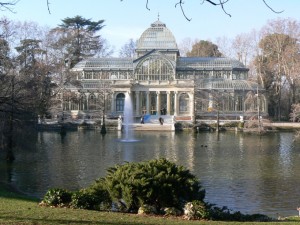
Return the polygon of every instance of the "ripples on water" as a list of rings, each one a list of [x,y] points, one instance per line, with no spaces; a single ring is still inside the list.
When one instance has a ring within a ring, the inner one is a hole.
[[[105,176],[107,168],[119,163],[146,160],[163,157],[186,167],[200,179],[206,191],[206,200],[212,203],[245,213],[263,213],[273,217],[291,215],[297,215],[296,207],[300,205],[300,164],[300,156],[299,141],[293,141],[294,137],[293,133],[274,133],[261,136],[230,132],[220,133],[204,133],[194,134],[185,132],[176,134],[171,132],[135,132],[135,139],[140,141],[123,143],[119,141],[123,138],[121,133],[109,133],[104,136],[100,135],[99,131],[80,131],[76,132],[68,132],[66,136],[62,137],[56,132],[40,132],[30,141],[32,147],[15,151],[17,160],[10,167],[1,160],[0,165],[0,178],[10,181],[27,193],[41,198],[48,188],[59,187],[74,190],[88,186],[97,178]]]

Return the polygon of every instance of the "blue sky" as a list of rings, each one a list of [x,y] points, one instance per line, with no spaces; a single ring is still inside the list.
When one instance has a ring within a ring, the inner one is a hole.
[[[34,21],[42,25],[47,25],[51,27],[55,27],[61,23],[61,19],[78,15],[91,19],[95,21],[105,19],[105,26],[101,32],[103,37],[109,41],[110,45],[115,46],[116,51],[131,38],[135,39],[139,38],[143,31],[149,27],[151,23],[157,20],[159,13],[161,22],[166,23],[167,27],[172,31],[179,44],[184,38],[189,37],[193,39],[208,40],[214,41],[216,38],[225,36],[229,38],[233,38],[238,34],[247,33],[254,29],[258,30],[270,20],[278,18],[292,18],[298,20],[300,19],[300,0],[288,0],[284,1],[274,0],[266,0],[273,9],[278,11],[285,10],[280,14],[273,13],[270,9],[265,6],[262,0],[231,0],[225,6],[226,11],[232,15],[231,17],[225,14],[220,7],[214,6],[206,2],[202,4],[202,0],[186,0],[184,5],[186,16],[192,19],[190,22],[184,18],[179,7],[175,8],[175,4],[180,0],[148,0],[150,11],[146,9],[146,0],[49,0],[50,6],[51,14],[48,13],[47,4],[47,0],[20,0],[14,8],[15,14],[8,11],[1,11],[2,15],[14,20],[19,20]]]

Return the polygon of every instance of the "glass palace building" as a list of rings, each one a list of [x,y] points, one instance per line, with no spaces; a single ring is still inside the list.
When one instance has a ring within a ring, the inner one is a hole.
[[[131,96],[134,116],[139,117],[143,115],[165,115],[192,121],[196,119],[211,119],[217,113],[224,119],[238,119],[242,116],[248,118],[254,115],[259,111],[261,115],[266,114],[267,104],[263,89],[256,83],[248,80],[248,69],[240,62],[233,59],[221,57],[181,57],[176,41],[171,31],[159,19],[144,31],[137,42],[135,58],[90,58],[82,60],[72,70],[82,87],[65,86],[65,92],[72,93],[73,98],[64,98],[63,105],[64,110],[79,114],[91,115],[104,112],[107,117],[116,117],[124,114],[125,95]]]

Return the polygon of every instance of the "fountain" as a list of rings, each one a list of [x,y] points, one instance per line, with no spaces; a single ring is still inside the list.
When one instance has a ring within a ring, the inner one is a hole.
[[[134,139],[134,131],[132,127],[133,125],[133,108],[131,98],[129,93],[126,93],[125,96],[124,113],[123,128],[124,138],[119,141],[124,142],[138,142],[139,140]]]

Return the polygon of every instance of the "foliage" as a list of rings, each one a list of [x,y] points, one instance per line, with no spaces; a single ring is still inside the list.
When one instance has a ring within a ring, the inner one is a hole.
[[[227,122],[229,123],[225,123],[221,126],[224,127],[232,127],[230,128],[235,127],[241,127],[242,122]]]
[[[32,39],[25,39],[21,41],[20,46],[17,46],[16,49],[19,54],[17,58],[16,58],[20,68],[19,74],[22,80],[22,95],[26,95],[26,102],[29,108],[37,115],[45,115],[49,109],[51,104],[50,97],[51,99],[51,92],[50,88],[51,80],[48,73],[50,69],[46,62],[43,61],[43,57],[46,53],[40,46],[41,42],[40,40]]]
[[[104,181],[103,183],[103,179],[98,179],[100,180],[96,180],[90,187],[86,189],[87,192],[92,195],[95,200],[96,200],[95,203],[94,209],[99,210],[111,210],[112,201],[108,191],[107,191]]]
[[[290,121],[295,122],[299,122],[300,120],[300,104],[298,103],[299,104],[294,104],[291,106]]]
[[[47,206],[57,206],[55,207],[67,206],[69,205],[72,199],[72,194],[70,191],[63,189],[58,188],[54,188],[47,191],[41,203]]]
[[[167,207],[162,211],[164,211],[164,215],[167,216],[178,216],[182,215],[182,211],[174,207]]]
[[[192,50],[189,52],[187,52],[187,56],[190,57],[221,57],[222,55],[222,53],[218,50],[218,46],[209,41],[202,40],[196,43],[192,46]]]
[[[72,194],[72,200],[69,207],[81,209],[96,210],[109,210],[110,208],[109,206],[111,205],[109,201],[106,201],[103,199],[104,193],[100,193],[100,191],[96,192],[91,191],[84,189],[81,190]]]
[[[50,189],[44,197],[40,205],[60,207],[69,207],[77,209],[102,210],[108,210],[117,209],[120,211],[126,211],[137,212],[140,214],[156,214],[161,213],[167,216],[181,216],[184,210],[184,218],[191,220],[206,220],[239,221],[271,221],[269,217],[259,214],[249,215],[238,212],[232,212],[226,207],[217,207],[203,201],[205,195],[205,191],[201,187],[199,182],[195,176],[181,166],[177,166],[173,163],[165,159],[159,159],[136,163],[127,163],[123,165],[117,165],[108,169],[108,173],[106,177],[98,180],[87,189],[83,189],[73,193],[63,189]]]
[[[210,216],[209,212],[204,202],[196,200],[194,200],[194,201],[186,203],[184,207],[184,216],[189,220],[210,219]]]
[[[97,54],[102,48],[102,40],[100,36],[95,34],[103,28],[104,20],[94,21],[89,20],[82,17],[77,15],[77,16],[70,18],[68,17],[62,20],[63,23],[56,28],[51,31],[57,38],[56,42],[52,43],[52,46],[57,49],[62,49],[64,52],[64,58],[66,62],[71,68],[77,63],[84,58],[93,56]]]
[[[157,209],[153,206],[145,204],[141,206],[140,206],[138,210],[138,214],[157,214]]]
[[[180,208],[183,203],[187,201],[196,200],[203,201],[205,193],[196,177],[187,170],[165,159],[160,159],[158,160],[151,160],[146,162],[134,163],[127,163],[123,165],[118,165],[108,169],[108,173],[104,180],[107,186],[107,188],[113,200],[123,203],[127,211],[137,211],[139,207],[145,204],[154,206],[158,211],[163,207],[175,207]]]
[[[253,221],[262,222],[271,221],[273,220],[269,217],[265,215],[261,214],[255,214],[249,215],[247,214],[243,214],[239,211],[233,212],[226,207],[225,206],[221,208],[213,205],[207,205],[208,212],[210,217],[214,220],[227,221],[243,221],[241,222],[249,221]]]
[[[73,193],[72,197],[72,201],[71,201],[70,205],[72,208],[85,209],[94,210],[95,208],[96,202],[97,204],[97,199],[95,199],[94,195],[93,195],[90,193],[83,190],[80,190],[80,191]]]
[[[43,225],[80,224],[91,224],[114,225],[128,224],[135,225],[189,225],[193,224],[202,225],[240,225],[241,222],[211,221],[196,221],[198,222],[184,220],[179,218],[154,216],[143,216],[131,214],[118,213],[93,211],[94,210],[82,210],[59,208],[37,207],[37,200],[25,199],[19,195],[14,193],[10,190],[6,191],[2,190],[2,185],[0,185],[0,209],[1,213],[0,220],[0,224],[39,224]],[[292,217],[275,224],[298,225],[300,218],[298,217]],[[257,222],[243,222],[243,225],[250,225],[257,224]],[[259,225],[269,225],[271,222],[260,222]]]

